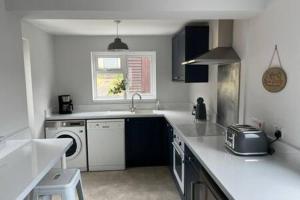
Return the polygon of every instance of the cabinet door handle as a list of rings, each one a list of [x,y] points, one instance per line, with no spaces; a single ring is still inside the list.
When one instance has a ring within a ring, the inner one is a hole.
[[[195,181],[197,182],[191,182],[191,200],[195,200],[195,196],[194,189],[195,185],[204,185],[205,187],[205,183],[200,181]]]

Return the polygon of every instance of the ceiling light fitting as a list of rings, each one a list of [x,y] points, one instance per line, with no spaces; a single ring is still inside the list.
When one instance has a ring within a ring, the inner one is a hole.
[[[118,28],[118,26],[121,21],[119,20],[115,20],[114,22],[116,23],[117,27],[117,32],[116,37],[113,42],[108,45],[108,50],[111,51],[121,51],[128,50],[128,46],[125,42],[124,44],[119,37]]]

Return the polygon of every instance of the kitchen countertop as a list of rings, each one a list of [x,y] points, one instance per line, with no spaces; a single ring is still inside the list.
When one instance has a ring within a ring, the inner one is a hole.
[[[46,117],[46,120],[69,120],[88,119],[100,119],[115,118],[119,118],[138,117],[150,117],[155,116],[159,117],[159,116],[163,117],[163,115],[161,111],[153,110],[155,111],[149,110],[151,111],[146,110],[146,111],[141,110],[136,113],[128,111],[109,111],[89,112],[75,112],[71,114],[53,114]]]
[[[233,155],[224,148],[224,136],[212,136],[210,137],[186,138],[186,142],[204,167],[230,199],[243,200],[287,200],[300,199],[300,163],[299,154],[293,154],[265,156],[260,156],[244,157]]]
[[[39,182],[57,162],[72,144],[72,139],[32,139],[34,140],[23,141],[25,142],[20,141],[18,148],[4,156],[0,160],[0,199],[11,200],[23,200],[32,190]],[[10,144],[9,141],[4,145],[8,146],[16,144],[14,143]]]
[[[138,110],[136,114],[129,111],[110,111],[88,112],[76,112],[72,114],[62,114],[64,115],[56,114],[50,115],[46,117],[46,120],[64,120],[97,119],[124,118],[145,117],[166,117],[166,118],[172,126],[187,137],[197,137],[203,135],[219,135],[223,133],[225,129],[220,126],[210,122],[205,121],[199,121],[195,122],[194,117],[191,112],[183,111],[159,110]]]
[[[181,135],[186,144],[192,151],[206,170],[223,191],[229,199],[244,200],[271,200],[300,199],[300,152],[296,150],[291,153],[276,153],[271,156],[259,156],[243,157],[234,155],[227,150],[224,146],[224,135],[223,137],[224,128],[210,122],[199,122],[195,123],[194,118],[190,112],[182,111],[160,111],[162,110],[151,113],[143,114],[120,113],[113,111],[104,113],[104,112],[81,113],[77,113],[70,115],[59,115],[49,116],[47,120],[72,119],[82,119],[135,117],[160,116],[164,116],[178,133]]]

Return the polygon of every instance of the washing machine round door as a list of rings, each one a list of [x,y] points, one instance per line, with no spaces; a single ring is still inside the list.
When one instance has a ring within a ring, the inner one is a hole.
[[[73,132],[69,131],[61,131],[56,134],[56,138],[71,138],[73,141],[73,143],[66,152],[66,156],[67,160],[71,160],[75,158],[80,152],[82,147],[82,144],[80,139],[78,135]]]

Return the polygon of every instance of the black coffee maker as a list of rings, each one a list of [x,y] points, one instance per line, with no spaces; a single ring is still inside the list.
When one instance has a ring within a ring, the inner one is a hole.
[[[71,114],[73,110],[73,104],[71,98],[71,96],[69,95],[60,95],[59,97],[58,95],[59,107],[59,114]]]
[[[204,104],[204,99],[201,97],[200,96],[197,100],[197,105],[194,107],[195,111],[195,119],[200,120],[207,120],[206,107],[205,102]]]

